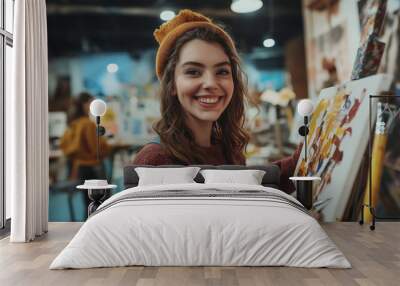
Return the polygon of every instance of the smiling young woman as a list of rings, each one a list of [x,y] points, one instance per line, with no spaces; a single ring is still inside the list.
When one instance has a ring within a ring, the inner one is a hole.
[[[161,84],[160,96],[161,100],[161,119],[153,126],[160,138],[160,144],[151,143],[146,145],[135,157],[134,164],[164,165],[169,164],[211,164],[215,165],[224,164],[232,164],[245,165],[245,158],[244,153],[250,137],[244,126],[245,120],[245,105],[247,101],[247,92],[246,77],[241,68],[239,57],[233,41],[229,35],[219,26],[213,23],[209,18],[189,10],[182,10],[176,17],[162,25],[154,34],[160,45],[156,56],[156,72]],[[292,157],[276,162],[281,167],[283,187],[287,183],[289,191],[293,189],[288,179],[293,173],[299,154],[300,149]]]
[[[217,122],[223,112],[225,111],[233,96],[234,86],[230,62],[228,57],[221,46],[217,44],[195,39],[183,45],[175,71],[175,84],[173,96],[177,96],[183,111],[183,115],[186,119],[186,125],[193,133],[194,140],[197,145],[204,147],[211,147],[212,126],[214,122]]]

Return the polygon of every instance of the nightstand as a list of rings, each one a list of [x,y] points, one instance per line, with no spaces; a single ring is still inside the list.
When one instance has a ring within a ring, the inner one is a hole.
[[[313,187],[314,181],[321,180],[321,178],[319,177],[304,176],[300,177],[290,177],[289,179],[293,181],[295,183],[297,198],[297,200],[303,204],[305,208],[309,209],[308,210],[312,209],[313,205]]]
[[[110,191],[110,190],[115,188],[118,186],[114,185],[109,185],[106,180],[85,180],[85,184],[77,186],[76,188],[82,190],[87,190],[88,192],[88,196],[91,201],[91,202],[88,207],[88,216],[89,216],[94,212],[95,212],[100,205],[109,197]]]

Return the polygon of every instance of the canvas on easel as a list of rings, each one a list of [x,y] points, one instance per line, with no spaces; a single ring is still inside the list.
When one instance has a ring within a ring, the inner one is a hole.
[[[307,139],[309,143],[307,147],[308,159],[307,164],[303,157],[305,151],[303,145],[302,156],[297,163],[295,175],[300,176],[321,176],[321,183],[316,187],[314,195],[315,199],[322,207],[321,212],[323,221],[332,221],[341,220],[365,151],[367,147],[370,134],[369,129],[369,109],[368,95],[388,91],[392,79],[390,75],[379,74],[322,90],[320,94],[311,118]]]

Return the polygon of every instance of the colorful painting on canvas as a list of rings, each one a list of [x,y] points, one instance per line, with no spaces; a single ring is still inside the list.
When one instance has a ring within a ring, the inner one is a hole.
[[[309,143],[307,148],[308,156],[308,163],[302,157],[298,162],[295,173],[299,176],[321,176],[321,182],[315,189],[315,200],[324,206],[321,212],[323,221],[333,221],[341,219],[363,156],[367,146],[369,135],[369,119],[368,115],[369,105],[368,98],[370,94],[377,94],[388,89],[391,82],[391,76],[380,74],[322,90],[319,97],[312,115],[309,127],[310,131],[307,138]],[[302,152],[304,155],[304,146]]]
[[[350,62],[348,48],[346,23],[340,23],[327,32],[314,38],[310,39],[307,57],[309,70],[309,80],[311,81],[314,88],[314,92],[317,93],[325,87],[330,87],[338,83],[345,82],[350,78],[351,72],[351,65],[347,64]]]

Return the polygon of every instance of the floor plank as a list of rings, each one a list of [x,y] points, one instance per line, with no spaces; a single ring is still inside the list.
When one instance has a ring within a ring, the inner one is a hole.
[[[376,231],[370,231],[367,225],[361,226],[356,223],[339,223],[324,224],[323,227],[331,238],[343,252],[352,264],[353,269],[317,269],[278,267],[145,267],[141,266],[76,270],[63,270],[51,271],[47,268],[55,257],[66,245],[80,228],[83,223],[49,223],[49,233],[30,243],[10,243],[8,238],[0,240],[0,285],[4,286],[31,285],[64,285],[68,286],[77,285],[125,285],[148,286],[178,286],[182,285],[205,286],[227,285],[232,286],[298,285],[312,286],[317,285],[382,285],[389,286],[400,285],[400,279],[398,275],[400,271],[400,222],[378,222]]]

